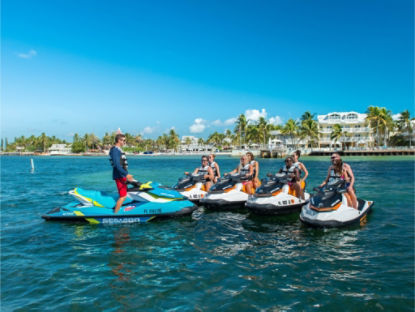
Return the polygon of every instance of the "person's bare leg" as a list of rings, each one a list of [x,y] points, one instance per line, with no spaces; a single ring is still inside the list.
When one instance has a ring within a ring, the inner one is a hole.
[[[208,192],[209,191],[211,186],[211,182],[206,182],[205,184],[206,192]]]
[[[126,196],[122,197],[120,197],[117,201],[114,211],[114,213],[118,213],[119,210],[123,203],[126,198]]]
[[[353,189],[352,189],[348,191],[348,193],[350,197],[351,203],[355,209],[358,209],[357,197],[356,196]]]

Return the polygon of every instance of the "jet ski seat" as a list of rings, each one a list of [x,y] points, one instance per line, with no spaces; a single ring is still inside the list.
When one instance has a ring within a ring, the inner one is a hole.
[[[98,207],[102,207],[111,208],[115,207],[118,196],[104,195],[102,192],[93,190],[86,190],[78,187],[71,191],[69,193],[82,203],[87,204]],[[131,198],[127,197],[123,204],[127,204],[132,202]]]

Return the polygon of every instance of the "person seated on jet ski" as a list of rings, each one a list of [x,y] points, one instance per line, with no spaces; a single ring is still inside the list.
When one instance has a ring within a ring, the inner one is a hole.
[[[249,163],[247,155],[243,155],[240,159],[240,163],[237,168],[230,172],[230,174],[237,173],[241,174],[241,178],[243,178],[242,183],[245,187],[246,193],[251,194],[249,195],[253,194],[254,189],[253,188],[252,179],[254,174],[252,165]]]
[[[201,166],[196,168],[193,173],[194,174],[203,173],[204,175],[204,179],[207,181],[203,184],[205,185],[206,192],[208,192],[212,184],[212,181],[214,181],[214,174],[212,169],[209,165],[208,157],[206,156],[202,156],[201,161]]]
[[[251,165],[253,168],[253,179],[252,181],[254,189],[258,188],[260,186],[260,182],[258,177],[259,175],[259,164],[255,159],[254,161],[254,156],[252,152],[247,152],[246,154],[248,157],[248,161]]]
[[[292,157],[294,161],[294,166],[295,166],[299,169],[300,175],[300,179],[297,183],[299,184],[301,191],[301,198],[304,199],[305,180],[307,179],[308,175],[308,171],[305,166],[302,162],[299,162],[299,160],[301,153],[299,150],[296,150],[292,155]],[[301,179],[301,173],[304,172],[304,175]],[[302,183],[303,185],[303,186],[301,185]]]
[[[219,178],[221,177],[220,172],[219,166],[215,161],[215,156],[214,154],[210,154],[209,157],[209,164],[213,171],[214,177],[213,183],[216,183]]]
[[[288,183],[289,187],[294,189],[297,198],[301,198],[301,189],[299,181],[300,181],[300,172],[298,168],[294,165],[294,161],[293,157],[290,156],[285,159],[285,166],[279,170],[279,173],[284,173],[288,175],[289,179]]]
[[[340,154],[334,152],[331,157],[332,164],[329,168],[327,177],[319,187],[321,188],[329,182],[333,183],[339,180],[345,180],[346,182],[347,193],[345,194],[347,199],[348,205],[349,206],[357,209],[358,205],[356,196],[354,190],[354,184],[355,180],[353,172],[350,166],[342,161]]]

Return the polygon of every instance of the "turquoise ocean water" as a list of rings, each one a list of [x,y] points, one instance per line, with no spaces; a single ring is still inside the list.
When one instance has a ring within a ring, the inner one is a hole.
[[[342,229],[318,230],[302,226],[297,215],[281,218],[251,217],[248,213],[208,212],[201,207],[189,217],[139,224],[103,226],[46,222],[40,216],[49,210],[72,200],[66,192],[76,186],[107,191],[115,191],[108,159],[104,157],[34,157],[35,171],[30,173],[30,157],[1,157],[1,311],[334,311],[414,311],[414,158],[393,157],[359,158],[345,158],[355,172],[358,197],[375,201],[375,205],[366,225]],[[171,186],[182,173],[199,165],[199,157],[129,157],[130,172],[141,181],[157,181]],[[302,159],[309,170],[308,190],[320,183],[325,177],[329,163],[328,157]],[[282,164],[282,159],[259,159],[261,178],[268,172],[275,172]],[[238,162],[238,158],[220,157],[217,160],[223,172],[230,171]]]

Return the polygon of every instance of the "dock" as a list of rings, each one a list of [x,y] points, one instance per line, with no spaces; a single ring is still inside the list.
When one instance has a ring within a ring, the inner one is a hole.
[[[345,156],[398,156],[415,155],[415,149],[376,149],[372,150],[349,150],[337,151],[340,155]],[[308,156],[329,156],[335,151],[311,151]]]

